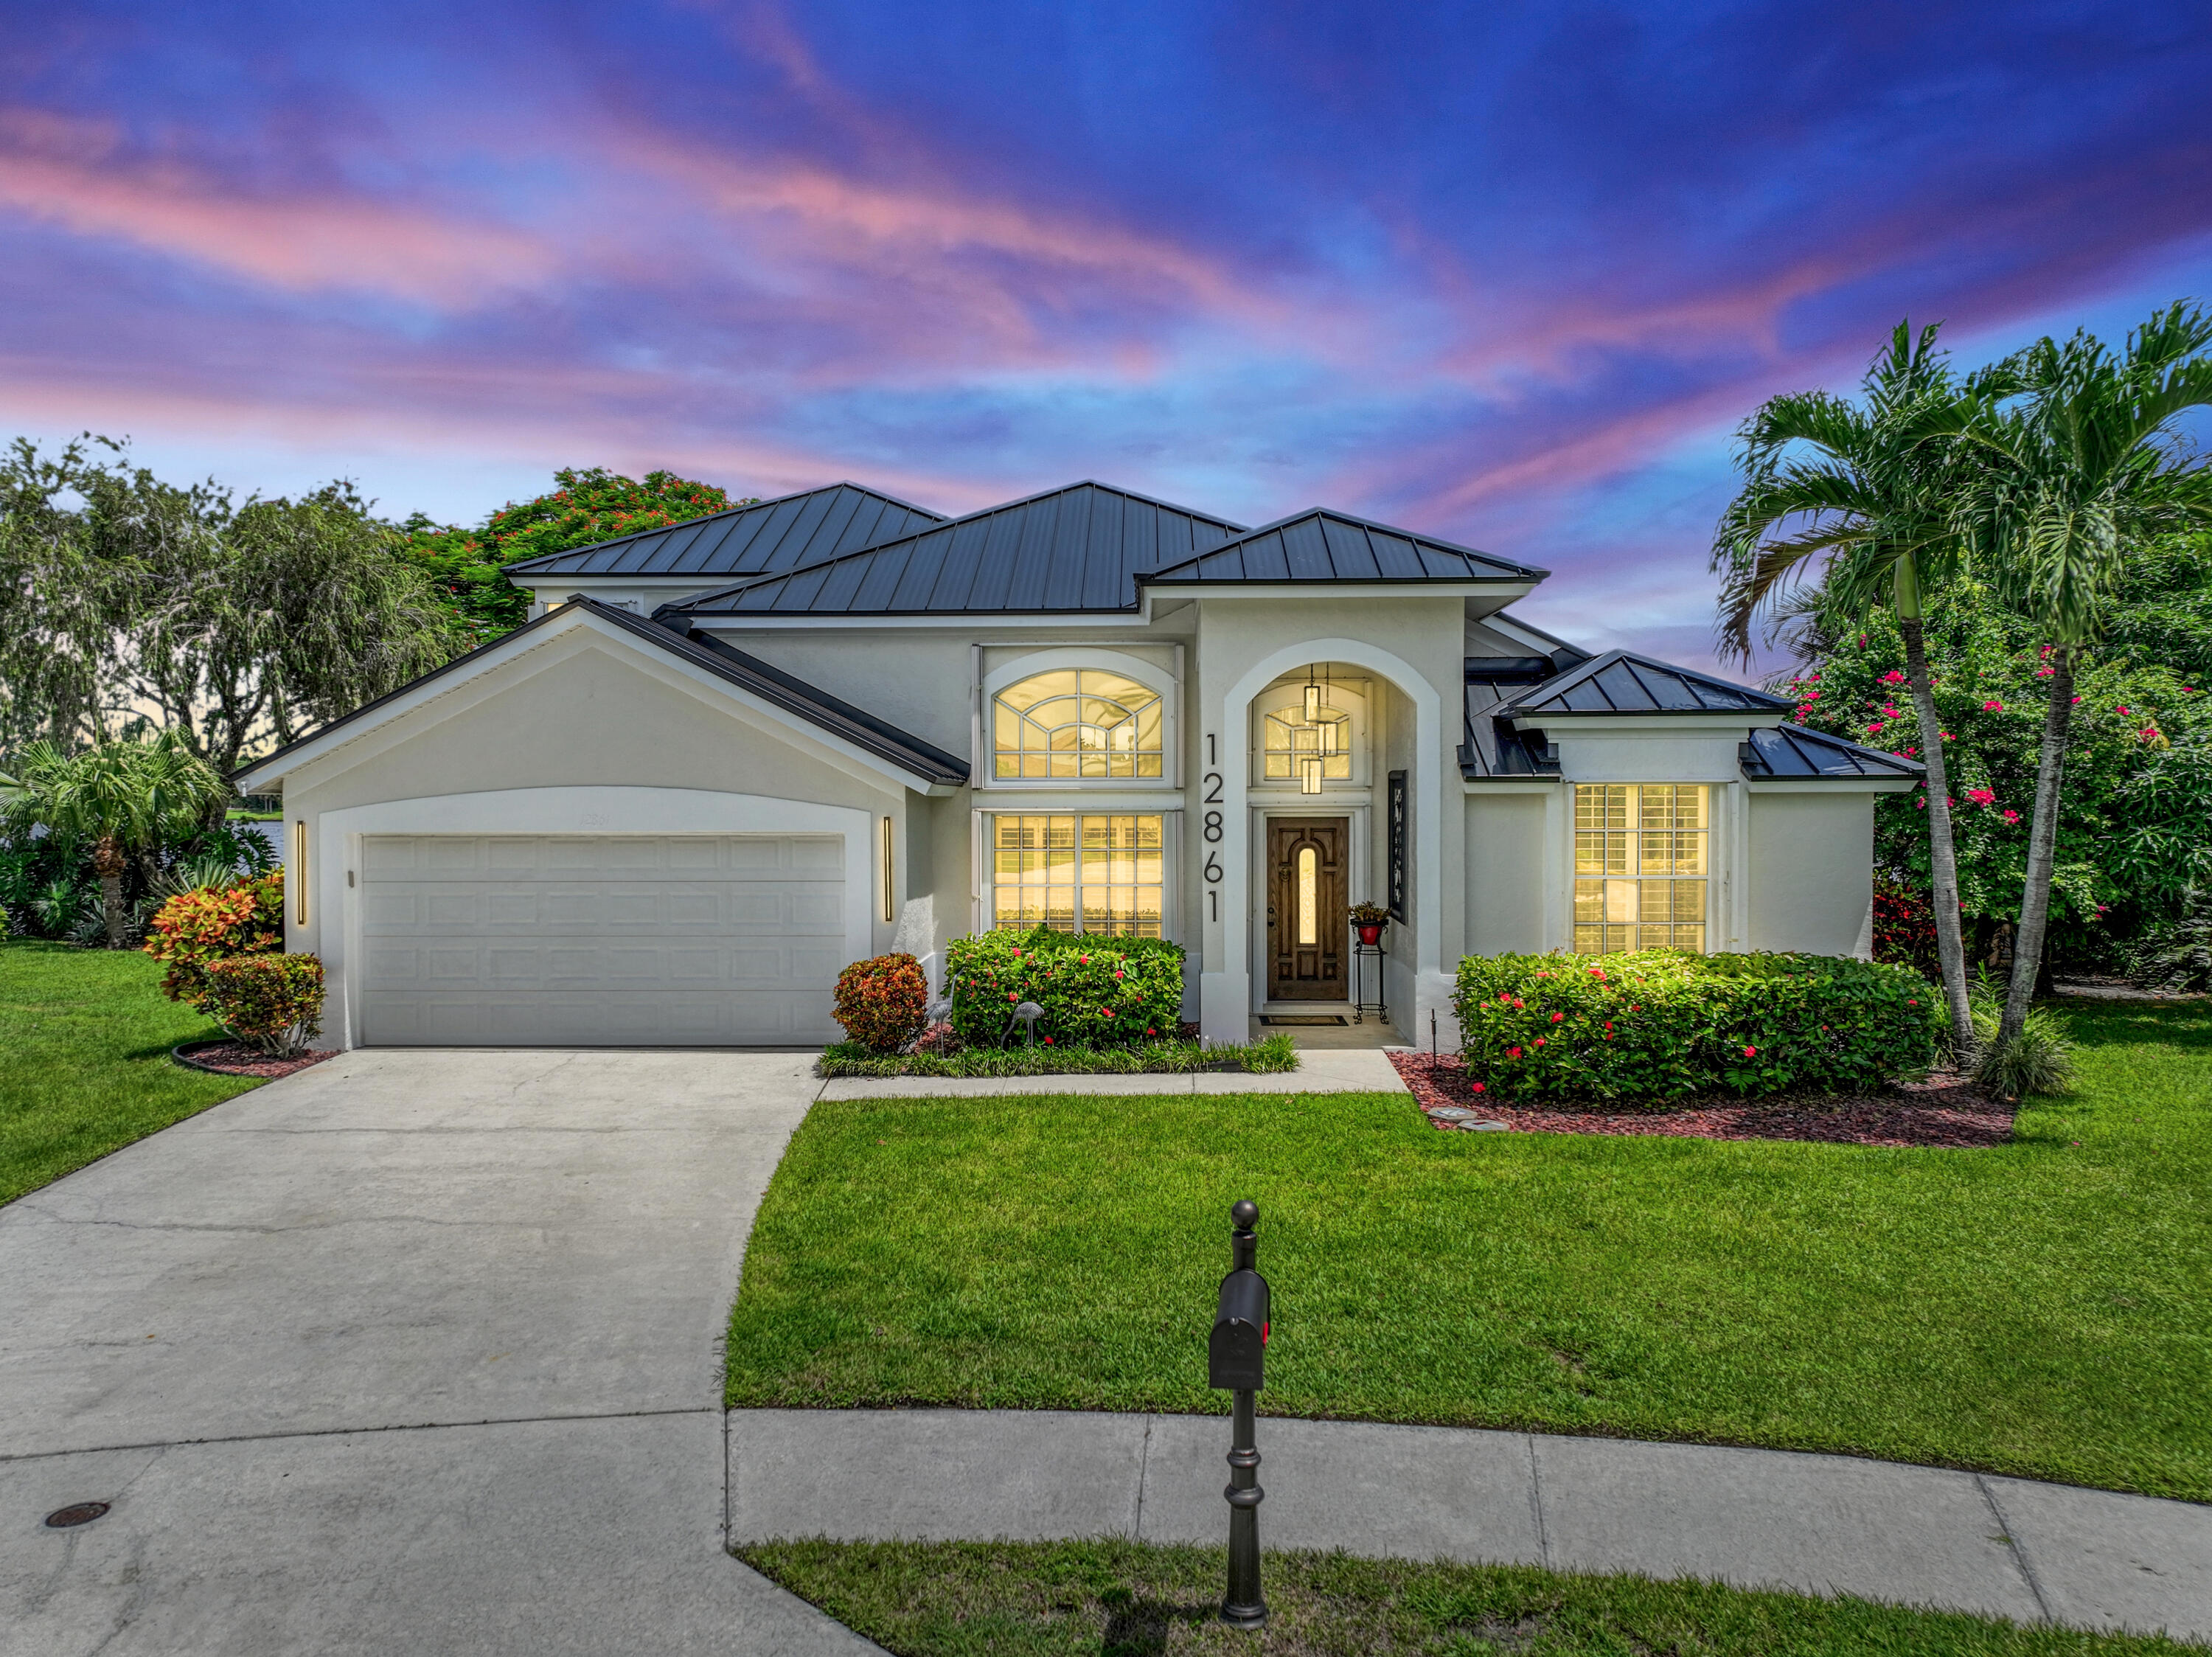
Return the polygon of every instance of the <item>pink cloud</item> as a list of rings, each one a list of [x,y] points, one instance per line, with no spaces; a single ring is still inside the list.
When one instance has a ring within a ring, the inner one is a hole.
[[[443,306],[474,304],[499,293],[543,283],[560,263],[556,251],[543,241],[502,227],[331,194],[270,198],[240,193],[178,158],[129,155],[112,125],[19,108],[0,111],[0,207],[88,236],[118,240],[287,290],[354,289]]]

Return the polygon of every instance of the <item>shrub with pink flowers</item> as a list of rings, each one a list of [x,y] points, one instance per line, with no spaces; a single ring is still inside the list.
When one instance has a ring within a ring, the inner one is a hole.
[[[1503,1100],[1548,1097],[1662,1101],[1720,1091],[1747,1096],[1790,1092],[1854,1093],[1925,1071],[1936,1058],[1942,1025],[1939,993],[1911,968],[1842,958],[1778,953],[1701,955],[1676,949],[1605,956],[1514,955],[1465,958],[1460,965],[1455,1001],[1468,1072]]]
[[[1099,1047],[1135,1046],[1178,1036],[1183,990],[1183,951],[1180,946],[1161,939],[1060,933],[1042,928],[1025,933],[1006,929],[952,941],[947,947],[947,971],[955,981],[951,1022],[961,1040],[971,1048],[1025,1039],[1023,1026],[1012,1019],[1015,1007],[1028,1001],[1044,1009],[1034,1026],[1036,1042]]]
[[[2123,965],[2130,936],[2173,914],[2191,881],[2207,879],[2206,823],[2212,813],[2212,535],[2148,549],[2131,568],[2127,594],[2115,598],[2102,642],[2075,659],[2075,693],[2052,893],[2051,959],[2063,970]],[[1962,906],[1969,959],[1986,959],[2019,911],[2051,665],[2050,646],[1967,580],[1930,592],[1927,631],[1940,742],[1948,762]],[[1931,742],[1905,688],[1903,643],[1887,610],[1844,632],[1805,634],[1804,665],[1778,681],[1804,725],[1919,760]],[[1875,807],[1875,868],[1925,901],[1931,886],[1925,790],[1886,795]]]

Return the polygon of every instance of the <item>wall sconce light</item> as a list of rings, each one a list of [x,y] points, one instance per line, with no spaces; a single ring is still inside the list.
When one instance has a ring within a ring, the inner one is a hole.
[[[298,819],[293,824],[292,856],[289,866],[283,871],[287,884],[293,893],[294,925],[305,928],[309,919],[308,897],[309,886],[307,862],[308,845],[308,830],[305,819]]]
[[[1300,792],[1304,795],[1317,795],[1322,791],[1323,761],[1319,756],[1306,756],[1300,759]]]

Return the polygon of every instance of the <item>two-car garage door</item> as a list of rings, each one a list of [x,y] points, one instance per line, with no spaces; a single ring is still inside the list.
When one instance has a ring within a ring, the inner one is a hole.
[[[361,844],[359,1040],[368,1045],[707,1045],[810,1043],[836,1039],[830,995],[847,956],[844,845],[842,837],[793,835],[425,835],[366,837]]]

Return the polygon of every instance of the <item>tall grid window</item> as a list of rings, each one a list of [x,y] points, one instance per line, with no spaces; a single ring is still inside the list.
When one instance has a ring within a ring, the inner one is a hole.
[[[1162,778],[1164,772],[1163,702],[1159,693],[1135,680],[1110,672],[1088,668],[1057,670],[1036,675],[999,691],[993,701],[994,776],[1000,779]]]
[[[1601,953],[1668,947],[1705,950],[1709,866],[1709,789],[1702,784],[1583,784],[1575,789],[1574,948],[1577,953]]]
[[[1062,931],[1153,937],[1163,936],[1163,819],[1156,814],[1000,814],[990,819],[992,848],[991,924],[995,928],[1031,929],[1041,923]]]
[[[1318,722],[1306,722],[1302,704],[1269,711],[1263,718],[1263,779],[1272,781],[1298,780],[1302,758],[1310,756],[1321,756],[1325,780],[1348,780],[1352,775],[1350,716],[1336,708],[1323,707]]]

